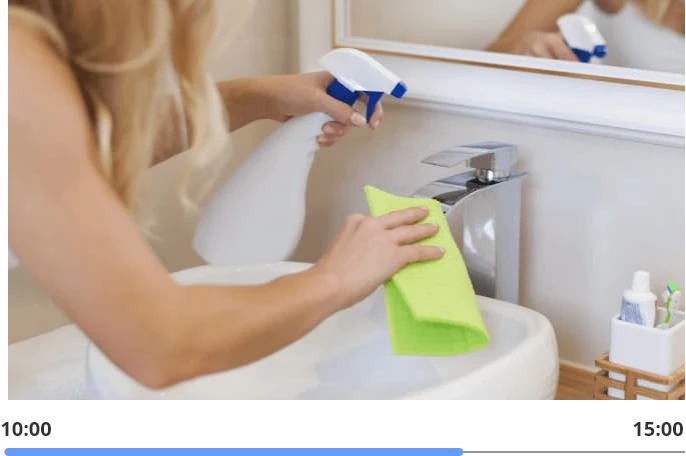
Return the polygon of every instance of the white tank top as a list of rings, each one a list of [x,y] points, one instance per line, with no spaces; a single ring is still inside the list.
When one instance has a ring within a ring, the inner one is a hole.
[[[626,6],[616,14],[606,14],[594,7],[594,20],[608,44],[608,54],[604,64],[616,66],[671,73],[684,74],[685,58],[684,59],[685,44],[684,36],[668,28],[655,23],[645,17],[641,11],[631,2],[627,2]]]

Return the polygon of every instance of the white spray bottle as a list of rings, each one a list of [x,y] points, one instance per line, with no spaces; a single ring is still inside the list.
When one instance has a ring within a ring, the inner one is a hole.
[[[562,16],[557,20],[557,24],[564,41],[581,62],[587,63],[591,62],[598,63],[607,55],[607,45],[606,41],[594,23],[586,17],[578,14],[567,14]]]
[[[288,120],[259,146],[244,163],[212,197],[200,217],[194,236],[194,249],[208,264],[249,264],[274,262],[288,259],[298,245],[304,225],[307,181],[315,153],[320,147],[316,140],[323,124],[334,119],[323,113],[314,113]],[[385,93],[400,99],[408,89],[400,79],[368,55],[358,50],[345,48],[334,50],[323,56],[318,62],[335,78],[326,90],[330,96],[352,106],[363,93],[367,95],[367,123],[369,121],[376,105]]]

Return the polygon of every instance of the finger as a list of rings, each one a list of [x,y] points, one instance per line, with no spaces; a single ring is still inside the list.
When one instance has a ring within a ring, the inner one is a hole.
[[[407,245],[415,243],[428,238],[436,234],[439,229],[438,225],[425,223],[423,224],[407,225],[399,227],[392,231],[392,236],[399,245]]]
[[[344,225],[345,229],[349,229],[354,230],[358,228],[368,217],[358,213],[354,213],[347,216]]]
[[[393,229],[404,225],[408,225],[416,223],[425,218],[428,214],[428,209],[425,207],[415,207],[391,212],[378,217],[379,222],[387,229]]]
[[[578,61],[577,57],[574,53],[564,42],[560,35],[552,35],[551,39],[548,42],[548,48],[550,53],[557,59],[561,60],[574,61]]]
[[[334,239],[331,245],[334,246],[349,239],[353,237],[361,224],[367,217],[361,214],[354,213],[347,216],[343,225]]]
[[[346,130],[345,126],[337,122],[328,122],[323,126],[322,131],[323,133],[329,136],[340,137],[344,136]]]
[[[554,58],[546,43],[540,42],[535,42],[531,47],[532,54],[537,57],[544,58]]]
[[[324,112],[342,124],[350,126],[362,126],[366,125],[366,121],[365,117],[351,106],[348,105],[327,94],[325,91],[317,90],[315,93],[314,110],[320,112]]]
[[[382,104],[378,103],[376,106],[369,123],[371,129],[376,129],[378,126],[380,122],[383,115],[383,111]]]
[[[317,143],[321,146],[330,146],[335,143],[335,139],[333,136],[322,134],[317,137]]]
[[[437,259],[442,257],[446,251],[442,248],[437,246],[423,245],[410,245],[402,247],[403,252],[402,255],[403,260],[407,263],[412,263]]]

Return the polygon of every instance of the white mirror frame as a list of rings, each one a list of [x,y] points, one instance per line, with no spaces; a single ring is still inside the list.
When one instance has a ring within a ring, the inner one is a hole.
[[[317,62],[322,55],[336,47],[353,47],[367,52],[404,80],[409,90],[401,103],[426,108],[555,127],[570,130],[660,144],[684,146],[684,75],[680,75],[598,65],[589,65],[486,52],[355,37],[349,35],[348,0],[298,0],[299,55],[300,71],[312,71],[320,68]],[[389,96],[386,103],[394,101]]]

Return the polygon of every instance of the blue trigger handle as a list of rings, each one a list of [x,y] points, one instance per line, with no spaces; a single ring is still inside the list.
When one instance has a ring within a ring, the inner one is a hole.
[[[333,79],[333,80],[329,85],[326,90],[327,94],[332,97],[338,100],[351,106],[356,102],[359,97],[360,92],[352,91],[348,89],[341,83],[337,79]]]
[[[368,100],[367,104],[366,121],[369,122],[376,106],[383,96],[385,92],[363,91],[351,91],[336,79],[334,79],[329,85],[326,90],[328,95],[338,100],[351,106],[353,106],[361,94],[363,93],[367,94]]]
[[[580,62],[586,63],[590,62],[591,58],[595,56],[595,57],[602,58],[607,55],[607,49],[606,45],[596,45],[591,53],[586,50],[573,47],[569,45],[566,40],[563,40],[566,44],[578,58]]]

